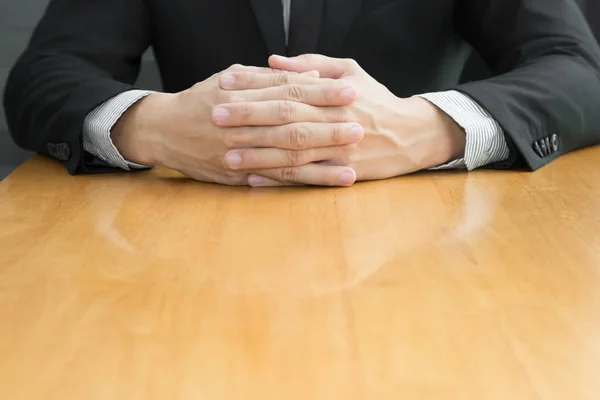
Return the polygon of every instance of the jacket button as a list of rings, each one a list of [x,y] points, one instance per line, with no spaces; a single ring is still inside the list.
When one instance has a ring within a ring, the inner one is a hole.
[[[539,141],[540,143],[541,148],[543,156],[545,157],[546,156],[550,153],[550,149],[546,146],[546,143],[544,139],[543,139]]]
[[[551,144],[553,152],[557,152],[559,149],[559,145],[558,136],[557,134],[553,134],[551,138]]]
[[[547,150],[547,155],[550,155],[555,152],[554,151],[551,145],[551,141],[549,137],[546,137],[544,140]]]
[[[70,147],[65,143],[48,143],[47,148],[50,155],[55,158],[61,161],[68,161],[71,155]]]
[[[534,141],[533,148],[534,152],[540,157],[544,157],[544,155],[541,148],[540,147],[539,143],[536,141],[535,143]]]

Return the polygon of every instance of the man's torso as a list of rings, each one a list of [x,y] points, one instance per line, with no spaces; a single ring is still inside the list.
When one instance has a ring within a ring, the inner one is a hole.
[[[182,90],[233,64],[266,66],[269,54],[314,52],[334,57],[355,59],[368,72],[399,96],[443,89],[457,82],[469,48],[456,34],[454,28],[455,0],[328,0],[315,3],[321,13],[310,13],[307,28],[294,38],[294,4],[289,8],[279,0],[147,0],[152,27],[152,42],[166,91]],[[291,9],[290,48],[286,48],[286,20],[284,12]]]

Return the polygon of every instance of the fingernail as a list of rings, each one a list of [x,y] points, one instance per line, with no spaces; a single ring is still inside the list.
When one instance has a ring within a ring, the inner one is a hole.
[[[236,168],[240,166],[242,159],[242,158],[239,154],[235,153],[228,153],[225,158],[227,165],[231,168]]]
[[[355,90],[351,87],[347,87],[340,92],[340,96],[345,99],[354,99],[356,95],[356,94]]]
[[[342,185],[349,185],[353,184],[355,180],[355,176],[354,173],[350,172],[345,172],[341,174],[339,178]]]
[[[250,175],[248,178],[248,184],[251,186],[259,186],[263,184],[265,180],[264,179],[263,177],[255,175]]]
[[[220,81],[221,87],[225,89],[233,89],[235,85],[236,81],[236,77],[230,74],[225,74],[221,76]]]
[[[361,141],[364,136],[364,130],[362,126],[360,125],[356,125],[351,128],[350,133],[350,139],[355,142]]]
[[[230,117],[230,113],[228,109],[222,107],[218,107],[213,110],[213,117],[215,121],[215,122],[222,123],[226,122],[229,118]]]

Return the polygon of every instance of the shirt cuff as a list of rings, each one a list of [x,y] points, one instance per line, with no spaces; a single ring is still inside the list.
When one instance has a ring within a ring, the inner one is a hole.
[[[477,103],[469,97],[457,91],[449,91],[423,94],[418,96],[431,102],[447,114],[466,131],[466,145],[464,158],[452,161],[446,164],[433,168],[431,170],[465,168],[470,171],[486,165],[505,160],[509,158],[510,152],[503,130],[495,119]]]
[[[117,167],[129,171],[131,168],[138,169],[150,168],[149,167],[128,161],[121,155],[115,146],[111,138],[111,129],[125,112],[138,101],[143,98],[152,93],[151,91],[135,90],[131,90],[120,94],[107,101],[96,108],[87,115],[84,121],[83,132],[83,145],[85,150],[101,159],[112,167]]]

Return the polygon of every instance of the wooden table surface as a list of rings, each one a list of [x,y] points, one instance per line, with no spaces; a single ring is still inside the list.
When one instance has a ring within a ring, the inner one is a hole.
[[[278,189],[231,188],[192,182],[166,170],[129,174],[70,177],[59,164],[36,156],[0,184],[0,400],[186,399],[303,400],[521,399],[596,400],[600,397],[600,147],[564,156],[536,173],[491,171],[428,173],[380,182],[361,183],[347,189],[292,188]]]

